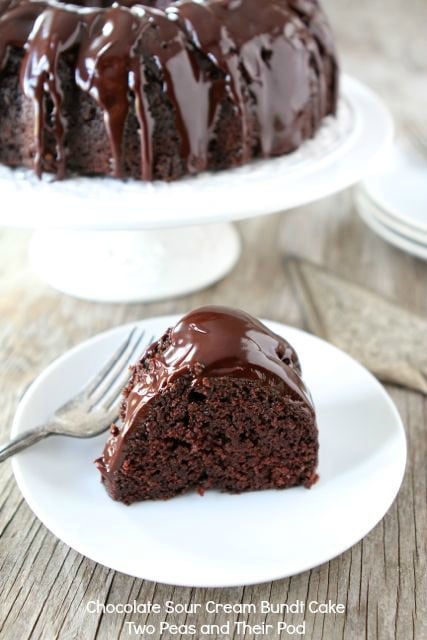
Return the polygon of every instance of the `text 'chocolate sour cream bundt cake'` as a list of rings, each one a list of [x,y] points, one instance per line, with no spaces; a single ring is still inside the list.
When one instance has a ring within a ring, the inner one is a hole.
[[[167,499],[194,489],[202,495],[207,488],[236,493],[252,490],[292,487],[298,485],[310,486],[317,480],[318,436],[315,413],[311,397],[301,378],[301,368],[297,355],[289,343],[245,312],[222,307],[209,306],[200,308],[189,313],[149,348],[133,369],[130,381],[125,390],[121,413],[122,426],[114,425],[102,456],[96,462],[107,490],[112,498],[127,504],[148,499]]]
[[[0,0],[0,162],[8,166],[33,166],[38,175],[52,171],[59,179],[71,174],[128,177],[145,180],[171,180],[208,170],[219,170],[242,165],[255,158],[265,158],[290,153],[315,134],[325,116],[335,113],[337,101],[337,66],[333,40],[327,20],[317,0],[118,0],[77,0],[74,4],[53,0]]]

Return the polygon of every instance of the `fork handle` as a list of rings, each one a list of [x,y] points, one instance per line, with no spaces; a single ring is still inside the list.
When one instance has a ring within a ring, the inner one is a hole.
[[[53,433],[45,427],[39,427],[22,433],[6,443],[0,446],[0,463],[8,458],[42,440],[51,435]]]

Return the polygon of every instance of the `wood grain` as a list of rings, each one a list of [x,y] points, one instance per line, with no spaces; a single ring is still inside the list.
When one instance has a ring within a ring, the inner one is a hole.
[[[297,599],[342,602],[348,607],[345,615],[306,614],[306,637],[315,640],[422,640],[427,637],[427,569],[426,565],[427,505],[427,400],[418,394],[390,387],[390,392],[406,425],[409,452],[407,469],[401,493],[384,519],[365,539],[335,560],[292,578],[261,585],[232,589],[193,589],[172,587],[139,580],[112,571],[85,559],[51,535],[32,514],[17,489],[9,462],[0,465],[0,637],[9,640],[43,639],[112,640],[131,637],[125,622],[158,623],[162,616],[151,615],[87,614],[85,605],[93,599],[107,604],[131,601],[164,603],[168,599],[183,603],[226,602],[258,603],[262,600],[291,603]],[[27,262],[28,233],[0,230],[0,340],[1,436],[6,438],[18,402],[30,382],[53,360],[70,347],[100,331],[142,317],[185,310],[205,302],[238,305],[255,314],[302,326],[303,321],[281,262],[287,254],[302,255],[394,299],[418,313],[427,314],[427,264],[393,249],[371,233],[354,213],[350,191],[303,209],[239,224],[245,248],[238,266],[227,279],[206,291],[177,300],[149,305],[99,305],[77,301],[49,290],[33,276]],[[427,41],[425,34],[427,7],[424,0],[412,0],[410,10],[404,0],[359,0],[325,0],[340,43],[344,68],[372,85],[389,103],[401,127],[419,112],[427,113]],[[177,624],[203,622],[222,625],[229,620],[241,620],[251,624],[268,624],[284,618],[275,614],[212,614],[168,614],[168,620]],[[299,624],[304,616],[288,614],[285,621]],[[276,635],[246,634],[234,638],[264,638]],[[197,636],[184,634],[172,637],[188,640]],[[225,640],[234,635],[217,634]]]

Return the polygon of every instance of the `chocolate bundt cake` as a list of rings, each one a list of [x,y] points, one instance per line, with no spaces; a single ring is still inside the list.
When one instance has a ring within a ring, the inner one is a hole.
[[[70,4],[55,0],[0,0],[0,162],[11,167],[33,166],[38,175],[52,171],[59,179],[70,173],[85,175],[110,175],[147,180],[173,180],[188,174],[239,166],[255,158],[265,158],[290,153],[315,134],[324,117],[335,112],[337,100],[337,65],[330,29],[317,0],[78,0]]]
[[[212,306],[198,309],[185,316],[159,340],[151,345],[133,369],[130,381],[125,390],[121,413],[122,426],[114,425],[102,456],[96,462],[107,490],[112,498],[127,504],[145,499],[167,499],[195,488],[201,494],[210,487],[229,492],[290,487],[297,485],[311,486],[317,480],[318,434],[314,409],[310,395],[302,381],[299,360],[293,348],[283,339],[246,313],[225,308]]]

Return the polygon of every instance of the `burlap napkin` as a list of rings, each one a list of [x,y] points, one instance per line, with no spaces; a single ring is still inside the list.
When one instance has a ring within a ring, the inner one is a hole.
[[[361,286],[346,280],[314,264],[298,258],[287,258],[285,263],[301,305],[310,331],[330,342],[351,355],[365,366],[382,381],[399,385],[427,394],[427,321]]]

